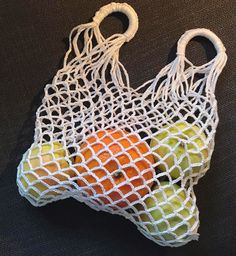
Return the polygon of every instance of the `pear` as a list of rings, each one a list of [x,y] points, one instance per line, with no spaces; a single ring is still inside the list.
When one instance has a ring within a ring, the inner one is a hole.
[[[169,172],[172,178],[179,178],[182,174],[184,178],[185,177],[191,174],[198,175],[209,163],[208,159],[209,151],[205,143],[206,139],[206,135],[202,132],[198,126],[190,124],[186,122],[178,122],[173,125],[168,126],[164,126],[162,131],[155,136],[151,141],[150,145],[153,150],[156,162],[159,162],[158,169],[164,172],[167,171]]]
[[[40,197],[42,197],[42,193],[52,186],[57,185],[55,189],[63,191],[66,189],[61,185],[60,187],[60,181],[67,181],[69,178],[74,176],[74,172],[69,169],[69,165],[65,158],[67,153],[63,146],[60,142],[55,141],[51,143],[44,143],[40,145],[36,145],[32,147],[27,151],[22,164],[20,168],[18,185],[32,198],[36,200]],[[57,196],[58,192],[49,190],[49,191],[44,194],[47,196]],[[66,170],[62,169],[66,168]]]
[[[158,185],[153,186],[153,192],[145,199],[143,203],[137,205],[137,209],[139,213],[140,220],[142,224],[148,231],[151,236],[155,239],[159,241],[165,241],[174,244],[181,241],[185,241],[189,240],[196,239],[198,235],[196,231],[198,227],[198,213],[197,208],[193,201],[191,197],[187,195],[187,191],[176,184],[172,185],[171,183],[163,181]]]

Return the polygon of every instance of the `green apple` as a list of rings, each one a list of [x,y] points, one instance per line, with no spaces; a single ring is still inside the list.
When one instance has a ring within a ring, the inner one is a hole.
[[[156,161],[161,163],[158,167],[162,172],[169,171],[172,178],[178,178],[183,172],[185,177],[186,176],[193,173],[198,173],[207,165],[206,161],[208,157],[208,149],[205,144],[206,139],[206,135],[202,132],[198,126],[190,124],[186,122],[178,122],[173,125],[168,126],[164,126],[162,131],[153,138],[152,139],[150,144],[155,156]]]
[[[41,145],[37,145],[33,147],[28,150],[21,166],[19,177],[20,182],[24,189],[29,195],[35,199],[40,198],[40,193],[46,191],[50,186],[57,185],[60,183],[49,177],[51,176],[56,178],[60,181],[68,180],[68,174],[70,177],[74,176],[74,172],[71,169],[63,171],[60,175],[58,172],[59,171],[64,168],[68,168],[69,166],[68,162],[64,159],[66,155],[66,151],[61,143],[56,141],[52,143],[45,143]],[[54,196],[59,194],[53,191],[50,191],[45,194],[48,196]],[[57,189],[61,190],[65,190],[65,188],[59,186]],[[56,172],[58,173],[54,174]]]
[[[196,234],[196,230],[198,226],[198,222],[197,209],[195,204],[194,206],[191,198],[187,196],[187,191],[175,184],[173,185],[168,182],[160,182],[160,185],[155,185],[153,188],[153,192],[150,196],[145,199],[143,204],[139,204],[137,208],[140,214],[140,218],[144,225],[155,239],[161,240],[161,236],[165,241],[169,241],[173,240],[172,242],[177,241],[175,240],[185,239],[190,236]]]

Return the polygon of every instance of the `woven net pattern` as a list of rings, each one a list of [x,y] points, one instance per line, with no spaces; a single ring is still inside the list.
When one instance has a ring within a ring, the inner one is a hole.
[[[34,142],[24,155],[17,171],[17,182],[20,194],[25,197],[35,206],[42,206],[55,201],[71,197],[95,209],[121,215],[133,222],[143,235],[161,245],[170,246],[179,246],[198,238],[199,214],[193,187],[209,168],[211,158],[214,147],[214,138],[218,121],[217,104],[214,93],[216,81],[226,62],[225,50],[220,40],[210,30],[200,29],[187,31],[179,40],[176,59],[161,70],[157,76],[136,89],[130,87],[128,73],[119,60],[119,51],[122,45],[133,37],[138,27],[137,15],[129,5],[113,3],[102,8],[96,14],[92,22],[75,27],[70,33],[70,46],[65,56],[63,68],[58,71],[51,84],[46,85],[44,98],[36,114]],[[197,35],[207,36],[217,48],[217,56],[208,63],[198,67],[192,64],[184,55],[186,45],[190,39]],[[105,16],[114,11],[124,12],[129,18],[130,26],[124,34],[116,34],[108,38],[103,38],[98,26]],[[79,42],[82,38],[83,45],[79,48]]]

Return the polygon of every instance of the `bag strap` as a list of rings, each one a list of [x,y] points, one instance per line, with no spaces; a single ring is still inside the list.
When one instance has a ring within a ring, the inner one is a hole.
[[[177,47],[177,57],[178,55],[180,61],[179,64],[182,68],[182,70],[184,69],[184,65],[182,60],[186,61],[189,63],[191,63],[195,72],[204,73],[208,74],[207,75],[206,82],[206,86],[205,88],[206,92],[214,93],[217,80],[225,65],[227,60],[226,50],[222,42],[218,36],[214,33],[208,29],[200,28],[196,28],[198,29],[192,29],[185,32],[181,37],[178,42]],[[211,41],[215,48],[217,53],[215,57],[210,61],[200,66],[193,65],[186,57],[185,54],[186,47],[190,40],[197,36],[199,36],[204,37]]]
[[[192,29],[185,32],[180,38],[177,45],[177,55],[181,55],[185,56],[185,53],[186,47],[190,40],[194,38],[194,37],[201,36],[206,38],[212,42],[217,52],[217,55],[225,52],[226,49],[225,48],[221,40],[217,37],[215,33],[214,33],[208,29],[202,28],[198,28],[196,29]]]
[[[143,93],[143,98],[146,98],[152,94],[152,98],[158,99],[156,98],[161,97],[167,98],[170,93],[174,95],[179,95],[180,91],[184,92],[184,88],[187,86],[193,90],[197,85],[197,83],[193,83],[193,79],[195,74],[206,74],[202,79],[197,81],[201,84],[201,91],[197,92],[200,94],[204,91],[213,95],[214,93],[217,80],[225,65],[227,60],[226,50],[221,40],[211,31],[207,29],[201,28],[187,30],[180,38],[177,44],[177,56],[174,61],[169,64],[162,69],[157,75],[154,79],[148,81],[139,87],[137,90],[138,91],[144,88],[147,88],[144,94]],[[185,51],[188,43],[192,39],[197,36],[201,36],[206,38],[210,40],[213,44],[215,48],[217,53],[215,57],[210,61],[200,66],[197,66],[187,59],[185,55]],[[188,82],[186,81],[190,78],[192,81]],[[186,64],[188,64],[188,68],[186,68]]]
[[[138,23],[138,18],[137,14],[131,6],[126,3],[113,3],[115,2],[108,4],[100,8],[100,10],[96,12],[95,17],[94,15],[93,22],[95,22],[99,27],[104,18],[106,17],[112,13],[116,12],[120,12],[124,14],[128,17],[129,22],[129,26],[128,28],[123,35],[124,36],[126,40],[124,41],[128,42],[133,38],[136,33],[138,29],[139,24]]]
[[[69,38],[69,48],[65,56],[64,61],[64,68],[68,64],[69,60],[69,55],[74,53],[75,57],[79,58],[83,58],[87,56],[96,46],[93,39],[95,38],[98,44],[104,52],[111,47],[116,44],[118,49],[123,43],[128,42],[133,38],[137,31],[139,25],[138,21],[138,17],[135,11],[131,6],[126,3],[114,3],[114,2],[104,6],[97,11],[94,17],[92,22],[85,24],[80,25],[72,29]],[[121,34],[115,34],[106,39],[102,35],[99,28],[102,21],[110,14],[115,12],[120,12],[125,14],[128,18],[129,22],[129,26],[125,33]],[[79,39],[82,33],[84,33],[83,37],[84,45],[82,50],[79,49],[78,44]]]

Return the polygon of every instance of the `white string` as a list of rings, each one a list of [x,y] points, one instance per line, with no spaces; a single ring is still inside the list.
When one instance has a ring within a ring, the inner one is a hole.
[[[220,40],[210,31],[203,29],[192,30],[183,35],[179,41],[176,59],[161,70],[155,78],[145,83],[135,90],[130,86],[128,73],[119,60],[119,48],[133,37],[139,27],[136,12],[127,4],[113,3],[102,8],[96,14],[92,22],[75,27],[71,32],[69,38],[70,46],[65,56],[63,68],[58,71],[52,82],[45,87],[45,95],[36,115],[34,143],[24,155],[17,171],[17,183],[20,194],[28,199],[35,206],[42,206],[52,202],[70,197],[84,203],[92,208],[123,216],[133,222],[141,233],[156,243],[165,246],[180,246],[198,238],[199,214],[193,187],[208,169],[214,146],[214,140],[218,119],[214,92],[217,79],[226,62],[225,50]],[[201,35],[211,39],[217,50],[217,55],[212,61],[199,67],[195,66],[184,56],[186,46],[191,37]],[[125,13],[129,17],[130,26],[124,34],[116,34],[108,38],[103,38],[98,26],[106,16],[117,11]],[[83,38],[83,47],[78,46],[81,38]],[[119,181],[115,178],[120,176],[124,179]],[[145,93],[140,92],[147,87]],[[167,153],[162,155],[164,148]],[[202,74],[199,79],[196,74]],[[180,146],[182,151],[179,156]]]

